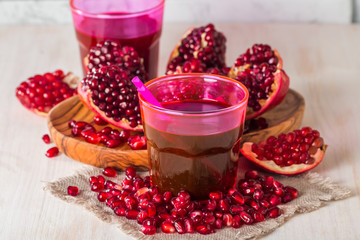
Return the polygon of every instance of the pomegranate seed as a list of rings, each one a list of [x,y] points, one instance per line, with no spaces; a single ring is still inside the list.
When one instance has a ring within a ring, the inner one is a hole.
[[[254,222],[261,222],[265,220],[265,219],[264,215],[259,212],[256,212],[253,214]]]
[[[256,179],[259,175],[257,171],[251,170],[253,171],[247,171],[245,174],[245,179]]]
[[[247,212],[244,211],[239,214],[239,215],[241,219],[244,223],[249,225],[253,223],[254,220],[253,219]]]
[[[100,182],[95,182],[97,183],[93,183],[91,186],[91,190],[95,192],[99,192],[103,190],[104,188],[104,184]]]
[[[215,227],[217,229],[221,229],[223,226],[223,221],[221,217],[221,219],[219,218],[215,220],[214,228]]]
[[[125,217],[128,219],[137,219],[137,217],[139,213],[139,211],[135,210],[127,209],[125,213]]]
[[[100,175],[98,175],[97,178],[98,182],[104,184],[105,184],[105,180],[106,181],[104,177]]]
[[[184,191],[180,191],[178,194],[178,198],[182,199],[184,201],[189,201],[191,198],[190,194],[188,192]]]
[[[150,202],[149,201],[147,208],[147,212],[149,217],[154,217],[156,214],[156,207],[154,203]]]
[[[231,205],[230,209],[230,213],[234,215],[238,214],[243,211],[245,210],[243,206],[237,205]]]
[[[42,140],[45,142],[43,143],[49,144],[51,142],[50,137],[48,134],[44,134],[42,138]]]
[[[106,147],[110,148],[114,148],[119,147],[122,143],[123,142],[119,139],[108,139],[106,142]]]
[[[298,197],[298,192],[295,188],[288,186],[287,186],[284,188],[285,192],[289,193],[292,199],[294,199]]]
[[[270,209],[269,208],[267,215],[269,218],[278,218],[276,217],[280,216],[281,212],[280,214],[280,209],[278,207],[274,207]]]
[[[125,172],[126,176],[130,178],[130,179],[136,176],[136,172],[135,168],[131,167],[128,167]]]
[[[223,199],[223,193],[219,191],[215,191],[217,192],[212,192],[209,194],[209,198],[214,200],[218,201],[222,199]]]
[[[156,227],[154,226],[144,225],[141,227],[141,231],[146,235],[152,235],[156,233]]]
[[[128,145],[129,145],[131,149],[136,150],[146,149],[146,140],[145,136],[135,135],[133,135],[128,138]]]
[[[137,217],[137,222],[140,224],[142,224],[149,216],[147,212],[148,211],[143,210],[141,211],[140,211]]]
[[[233,216],[229,213],[225,213],[223,216],[223,224],[226,226],[230,227],[232,224]]]
[[[59,153],[59,149],[57,147],[53,147],[48,150],[47,151],[45,155],[49,158],[51,158],[57,156]]]
[[[188,218],[185,218],[184,221],[185,229],[186,233],[194,233],[195,231],[195,229],[194,224],[192,220]]]
[[[91,176],[89,179],[90,184],[97,183],[98,182],[98,178],[94,176]]]
[[[162,232],[167,233],[174,233],[176,230],[173,224],[169,221],[165,221],[161,223],[161,228]]]
[[[230,205],[227,199],[223,199],[219,201],[219,207],[222,211],[226,212],[229,211],[230,207]]]
[[[204,224],[200,224],[196,227],[196,231],[201,234],[206,235],[206,234],[210,234],[212,229],[210,225]]]
[[[67,190],[68,194],[69,195],[73,196],[77,196],[79,192],[79,191],[78,187],[74,186],[68,186]]]
[[[112,189],[121,190],[122,188],[120,185],[110,180],[106,180],[105,183],[105,188],[108,189]]]
[[[242,224],[241,220],[239,215],[235,215],[233,218],[232,225],[230,225],[234,228],[240,228],[240,227]]]
[[[182,220],[181,219],[177,219],[176,221],[175,219],[174,226],[176,230],[179,234],[183,234],[186,233],[185,225],[184,224]]]
[[[281,202],[281,198],[279,196],[275,195],[271,195],[269,199],[269,203],[273,206],[276,206],[280,204]]]
[[[120,206],[114,208],[114,213],[119,216],[125,216],[126,214],[126,209],[124,207]]]
[[[95,124],[100,125],[98,126],[103,126],[109,124],[98,115],[95,115],[93,119]]]
[[[98,197],[97,197],[100,202],[105,202],[106,200],[107,199],[112,195],[108,192],[99,192]]]
[[[243,205],[245,202],[245,200],[243,196],[236,190],[232,193],[231,197],[233,201],[234,200],[235,202],[241,204],[239,205]],[[247,189],[249,189],[248,187]]]
[[[117,175],[117,173],[115,169],[111,167],[106,167],[105,169],[104,167],[102,174],[103,172],[103,175],[110,177],[116,177]]]
[[[71,128],[74,128],[76,124],[76,121],[75,120],[71,120],[68,122],[68,126]]]
[[[130,196],[126,196],[124,199],[124,201],[126,205],[127,209],[136,209],[138,204],[135,198]]]

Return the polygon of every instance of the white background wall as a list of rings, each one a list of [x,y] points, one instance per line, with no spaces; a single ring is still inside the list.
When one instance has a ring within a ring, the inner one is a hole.
[[[297,22],[320,23],[343,23],[360,22],[360,0],[166,0],[165,21],[213,22],[228,21],[259,22]],[[15,24],[20,23],[43,24],[71,23],[71,18],[69,4],[69,0],[0,0],[0,24]]]

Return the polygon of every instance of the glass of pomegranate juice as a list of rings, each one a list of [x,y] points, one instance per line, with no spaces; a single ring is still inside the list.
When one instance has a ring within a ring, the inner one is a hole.
[[[242,134],[248,98],[248,92],[245,86],[238,82],[229,78],[215,75],[199,73],[201,74],[182,74],[165,76],[149,81],[146,86],[164,108],[153,105],[140,96],[140,105],[147,145],[149,160],[150,177],[153,185],[157,185],[161,192],[170,191],[175,195],[182,190],[188,191],[194,199],[200,200],[207,198],[209,193],[217,190],[224,191],[234,186],[236,183],[240,141]]]
[[[70,0],[70,3],[76,35],[80,48],[80,53],[84,74],[86,74],[85,59],[91,47],[95,46],[98,42],[105,39],[118,40],[124,46],[133,46],[141,58],[143,58],[145,68],[149,75],[150,79],[157,76],[159,45],[159,39],[161,34],[163,17],[164,4],[165,0],[74,0]]]

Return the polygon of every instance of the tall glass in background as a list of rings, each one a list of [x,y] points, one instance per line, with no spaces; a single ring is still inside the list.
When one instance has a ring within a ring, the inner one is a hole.
[[[91,47],[95,46],[97,42],[106,39],[119,40],[122,45],[132,46],[144,60],[145,69],[149,74],[150,79],[155,78],[157,75],[159,48],[159,40],[161,35],[163,16],[164,4],[165,0],[71,0],[70,2],[75,30],[80,49],[80,54],[84,72],[85,75],[84,59],[88,53]]]

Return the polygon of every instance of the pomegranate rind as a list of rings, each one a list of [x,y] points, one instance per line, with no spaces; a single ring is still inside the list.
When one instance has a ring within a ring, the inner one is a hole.
[[[256,155],[253,151],[252,153],[252,147],[253,143],[251,142],[245,142],[242,147],[240,151],[244,157],[245,157],[252,162],[263,169],[269,172],[290,176],[299,174],[310,170],[316,167],[322,161],[326,151],[327,145],[323,145],[322,147],[318,148],[317,152],[314,154],[310,156],[315,159],[314,163],[312,164],[294,164],[290,166],[287,166],[281,167],[271,160],[261,160],[257,159],[257,153]]]
[[[262,100],[259,101],[260,106],[261,104],[261,109],[258,111],[254,111],[252,110],[253,109],[247,108],[246,119],[247,120],[253,119],[261,115],[267,111],[273,108],[281,103],[285,97],[288,91],[289,87],[289,83],[290,83],[288,75],[286,74],[284,70],[280,69],[278,69],[274,74],[274,82],[271,87],[272,88],[272,92],[270,94],[269,98]]]
[[[134,128],[130,127],[130,123],[127,119],[123,118],[122,120],[118,122],[110,118],[106,117],[106,116],[97,106],[92,103],[91,92],[85,87],[80,82],[77,88],[77,91],[81,101],[84,105],[92,111],[99,115],[103,120],[116,127],[118,127],[125,130],[142,132],[144,131],[143,126],[144,125],[138,125]]]

